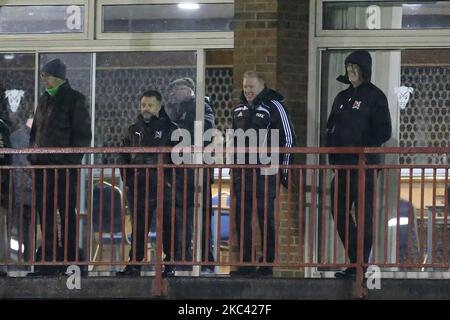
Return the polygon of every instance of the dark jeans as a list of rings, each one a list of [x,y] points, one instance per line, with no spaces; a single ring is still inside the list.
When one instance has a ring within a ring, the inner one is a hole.
[[[183,261],[183,245],[185,246],[184,255],[184,260],[188,261],[192,261],[193,255],[192,251],[193,243],[193,231],[194,207],[189,205],[185,210],[181,207],[176,207],[175,226],[175,255],[174,259],[177,261]],[[184,214],[184,210],[187,213]],[[182,225],[185,224],[185,226]]]
[[[211,224],[213,213],[212,203],[211,182],[207,180],[207,175],[205,174],[203,186],[203,201],[202,222],[203,220],[202,229],[202,261],[209,262],[214,262],[213,242],[211,228]],[[208,242],[206,241],[207,231],[209,226],[209,237]],[[207,247],[208,249],[208,256],[206,257]],[[209,218],[209,225],[206,225]],[[211,175],[213,174],[211,171]]]
[[[61,237],[60,241],[64,250],[67,245],[67,256],[69,261],[75,261],[77,245],[76,240],[76,225],[77,173],[77,169],[58,169],[56,177],[57,181],[55,187],[55,169],[37,169],[35,174],[36,188],[36,209],[39,213],[42,235],[42,248],[44,248],[44,253],[45,261],[50,261],[57,257],[57,252],[54,251],[54,238],[58,241],[57,215],[59,214],[61,222]],[[44,170],[46,173],[46,183],[44,186]],[[66,193],[66,181],[68,188]],[[58,242],[55,247],[58,248]]]
[[[358,204],[358,170],[350,170],[349,202],[348,231],[348,246],[346,249],[350,262],[355,264],[357,257],[357,238],[358,216],[357,212]],[[373,170],[367,170],[365,174],[365,192],[364,215],[364,262],[368,262],[369,257],[372,244],[372,228],[373,206],[373,194],[374,174]],[[346,215],[347,187],[347,170],[338,170],[337,218],[337,230],[343,244],[345,245]],[[331,209],[334,218],[335,188],[335,181],[336,177],[333,177],[331,184]],[[353,204],[355,209],[355,219],[352,218],[351,211]]]
[[[186,211],[185,218],[183,215],[183,207],[177,207],[176,222],[176,252],[175,259],[180,262],[183,258],[183,241],[185,246],[185,260],[192,261],[193,255],[192,249],[193,249],[193,240],[194,207],[190,206]],[[207,222],[207,215],[209,215],[209,226],[211,225],[212,213],[211,205],[208,214],[206,207],[203,207],[202,217],[203,221],[202,226],[202,261],[210,262],[214,262],[212,233],[210,230],[208,242],[206,242]],[[208,257],[206,257],[206,249],[208,245]],[[183,221],[186,221],[184,228],[183,227]]]
[[[253,211],[255,211],[258,219],[261,237],[261,247],[263,251],[263,259],[265,258],[267,262],[273,262],[275,254],[275,233],[274,210],[274,206],[276,191],[275,185],[276,183],[276,176],[272,175],[268,176],[262,176],[256,169],[256,185],[253,185],[253,170],[246,170],[245,177],[245,189],[243,193],[240,177],[234,181],[234,191],[236,199],[235,221],[237,230],[238,240],[239,247],[241,243],[241,226],[242,206],[244,206],[243,211],[243,262],[252,262],[252,223]],[[267,177],[268,191],[266,195],[264,191],[265,181],[265,177]],[[256,186],[256,198],[255,200],[253,191]],[[267,240],[266,250],[264,253],[264,245]],[[265,220],[265,210],[267,213],[267,220]],[[266,221],[267,232],[264,230]]]

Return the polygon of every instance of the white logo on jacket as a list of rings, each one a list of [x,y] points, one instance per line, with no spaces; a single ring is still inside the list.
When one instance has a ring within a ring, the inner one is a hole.
[[[362,101],[356,101],[355,99],[352,109],[356,109],[359,110],[359,109],[361,105]]]
[[[162,131],[156,131],[155,134],[155,139],[161,139],[162,137]]]

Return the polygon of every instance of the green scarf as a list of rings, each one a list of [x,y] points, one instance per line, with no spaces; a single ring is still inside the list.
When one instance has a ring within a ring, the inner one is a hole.
[[[59,90],[59,89],[62,84],[59,85],[59,86],[51,88],[46,88],[46,92],[51,96],[52,96],[52,97],[56,95]]]

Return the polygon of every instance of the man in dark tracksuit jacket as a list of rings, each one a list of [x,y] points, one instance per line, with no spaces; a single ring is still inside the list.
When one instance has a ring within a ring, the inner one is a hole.
[[[136,169],[126,169],[122,177],[126,184],[128,190],[127,197],[133,219],[132,243],[129,255],[131,261],[141,262],[144,258],[146,230],[150,230],[153,214],[157,206],[157,201],[163,201],[157,198],[157,187],[159,182],[156,168],[148,168],[148,184],[150,190],[146,190],[146,168]],[[173,146],[171,139],[172,132],[178,129],[177,125],[170,120],[161,108],[161,94],[155,90],[148,90],[141,95],[141,112],[135,123],[130,126],[122,144],[123,147],[158,147]],[[172,180],[171,169],[166,169],[164,183],[164,194],[163,243],[166,262],[171,259],[171,238]],[[132,154],[122,154],[122,163],[127,164],[148,164],[153,165],[158,163],[158,153],[134,153]],[[127,265],[125,269],[116,275],[140,275],[141,265]],[[163,276],[174,276],[174,271],[171,266],[165,266]],[[164,154],[164,163],[170,163],[170,154]]]
[[[233,188],[236,199],[236,213],[235,218],[239,244],[243,243],[243,262],[254,262],[252,255],[252,217],[254,209],[258,219],[263,249],[266,242],[266,250],[259,261],[273,263],[275,254],[275,236],[274,201],[276,194],[276,174],[268,175],[262,175],[259,169],[233,169],[232,175],[233,179]],[[262,77],[255,72],[249,71],[244,74],[243,81],[243,90],[240,103],[234,108],[232,114],[234,130],[241,129],[245,132],[253,129],[263,141],[258,141],[258,146],[295,147],[296,139],[293,125],[282,102],[284,98],[277,92],[267,88]],[[272,267],[261,267],[256,271],[254,267],[245,266],[229,273],[233,276],[249,276],[255,272],[259,275],[266,276],[272,275]],[[279,154],[279,164],[290,165],[290,154]],[[287,187],[288,175],[287,169],[282,169],[280,180],[282,184]],[[279,130],[279,141],[271,141],[271,130]],[[260,129],[268,129],[265,137],[260,137]],[[254,172],[256,176],[256,199],[254,199]],[[256,147],[249,144],[246,139],[245,146],[238,145],[237,147]],[[241,232],[242,213],[243,215],[243,236]],[[265,194],[266,180],[268,192]],[[250,155],[246,154],[246,163]],[[265,221],[267,225],[267,232],[265,232]],[[267,216],[265,219],[265,211],[267,211]]]
[[[1,191],[0,198],[1,196],[0,205],[0,276],[7,276],[6,265],[2,271],[2,264],[5,260],[9,243],[9,239],[7,239],[7,209],[10,201],[9,196],[9,175],[8,170],[1,170]],[[10,120],[7,108],[7,101],[4,88],[0,88],[0,148],[11,148],[10,135]],[[0,165],[11,165],[12,161],[11,155],[7,154],[3,155],[0,155]]]
[[[91,140],[91,124],[90,117],[86,102],[85,96],[71,87],[66,77],[66,66],[60,59],[55,59],[46,64],[42,70],[41,77],[47,90],[40,98],[31,130],[29,146],[33,148],[50,147],[89,147]],[[68,169],[68,181],[66,177],[66,169],[57,170],[57,183],[55,195],[55,169],[40,169],[35,171],[36,201],[36,209],[39,213],[42,231],[44,232],[42,248],[45,261],[51,261],[55,258],[60,261],[66,253],[69,261],[75,261],[77,245],[76,240],[76,229],[77,169]],[[29,160],[32,165],[44,165],[81,164],[83,154],[29,154]],[[61,239],[62,247],[58,251],[67,247],[67,252],[58,254],[53,250],[54,236],[54,219],[58,211],[61,219]],[[29,275],[50,275],[59,273],[61,268],[52,268],[52,266],[41,266],[37,272]],[[36,261],[40,261],[42,252],[36,252]],[[66,203],[66,183],[68,187],[68,203]],[[45,180],[44,171],[46,172],[46,184],[44,185]],[[56,207],[54,203],[55,197],[57,202]],[[46,201],[44,207],[44,196]]]
[[[379,147],[391,137],[391,119],[386,96],[378,87],[371,83],[372,60],[369,52],[362,50],[356,50],[345,59],[346,75],[337,77],[337,80],[350,85],[347,89],[340,92],[335,99],[327,123],[327,147]],[[364,230],[364,262],[368,261],[372,243],[372,210],[374,175],[373,170],[367,170],[365,179]],[[346,216],[346,189],[347,185],[346,170],[338,170],[337,223],[338,232],[342,242],[345,244]],[[350,216],[348,230],[348,244],[347,253],[351,263],[356,263],[357,245],[357,223]],[[358,170],[350,170],[350,180],[349,209],[354,203],[355,213],[358,206]],[[351,165],[358,164],[358,154],[329,154],[329,164],[344,165]],[[381,160],[380,154],[368,154],[366,164],[379,164]],[[355,275],[355,268],[350,268],[336,273],[336,277],[350,277]],[[331,209],[334,210],[335,176],[331,182]]]

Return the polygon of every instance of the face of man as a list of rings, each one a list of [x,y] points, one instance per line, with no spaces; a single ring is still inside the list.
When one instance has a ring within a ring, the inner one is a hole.
[[[42,74],[41,72],[41,78],[46,88],[47,89],[56,87],[63,82],[63,80],[43,72]]]
[[[256,97],[264,88],[264,84],[259,79],[250,77],[247,77],[243,79],[243,89],[244,95],[248,102],[251,104]]]
[[[141,113],[144,119],[147,120],[151,119],[154,116],[158,117],[160,109],[161,109],[161,103],[155,98],[157,97],[147,97],[145,96],[141,98],[141,105],[140,103],[141,109]]]
[[[171,89],[170,96],[171,101],[176,102],[181,102],[186,100],[192,97],[192,90],[188,86],[182,85],[179,85],[175,86]]]
[[[357,87],[358,86],[363,82],[362,71],[360,67],[356,64],[348,63],[346,66],[346,68],[349,80],[352,83],[353,87]]]

